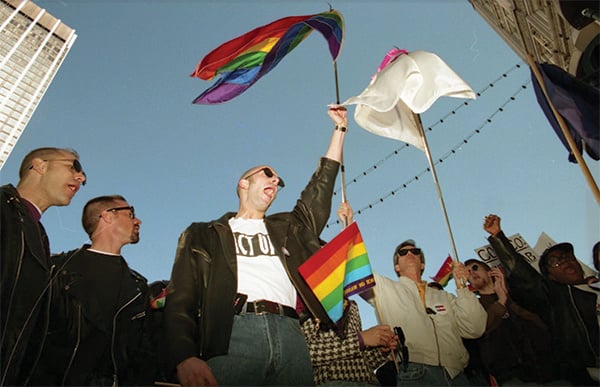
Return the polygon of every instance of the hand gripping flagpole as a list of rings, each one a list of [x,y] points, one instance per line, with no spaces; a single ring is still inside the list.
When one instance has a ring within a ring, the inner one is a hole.
[[[457,251],[452,231],[447,213],[439,182],[437,176],[434,163],[431,154],[421,120],[420,115],[413,112],[413,115],[422,139],[432,175],[437,191],[440,202],[444,215],[449,235],[454,256],[454,261],[459,262],[458,254]]]

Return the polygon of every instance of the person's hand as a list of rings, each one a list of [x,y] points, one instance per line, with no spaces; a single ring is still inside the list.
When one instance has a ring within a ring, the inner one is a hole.
[[[340,221],[345,225],[351,224],[353,220],[353,211],[349,203],[347,202],[341,202],[339,207],[337,211],[337,214]]]
[[[347,110],[344,106],[332,104],[333,105],[329,105],[328,114],[336,126],[340,127],[347,128],[348,124],[347,117]]]
[[[456,287],[460,289],[465,287],[469,276],[469,274],[468,270],[465,265],[459,262],[455,261],[454,261],[452,265],[453,278],[455,279]]]
[[[485,231],[487,231],[490,235],[495,236],[501,231],[501,228],[500,223],[501,219],[498,215],[491,214],[485,217],[484,218],[484,222],[483,227]]]
[[[370,347],[379,347],[384,352],[388,352],[397,348],[399,339],[388,325],[378,325],[373,327],[359,333],[362,337],[364,345]]]
[[[506,305],[508,298],[508,290],[506,286],[505,278],[503,270],[497,267],[490,269],[490,275],[494,283],[494,290],[498,298],[498,302],[502,305]]]
[[[196,357],[189,357],[178,364],[176,368],[177,370],[177,376],[182,386],[216,386],[218,385],[217,381],[212,372],[212,371],[206,362]]]

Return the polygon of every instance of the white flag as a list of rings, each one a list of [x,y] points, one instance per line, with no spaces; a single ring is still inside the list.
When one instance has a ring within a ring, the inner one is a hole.
[[[463,80],[444,62],[435,54],[423,51],[416,51],[399,55],[374,76],[368,87],[360,95],[347,99],[342,105],[356,105],[355,120],[359,126],[377,135],[406,142],[424,151],[425,146],[412,112],[419,114],[427,110],[439,97],[444,96],[475,99],[476,95],[467,83]]]

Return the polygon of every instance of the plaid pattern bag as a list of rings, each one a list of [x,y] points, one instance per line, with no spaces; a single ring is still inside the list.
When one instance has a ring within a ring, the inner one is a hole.
[[[386,361],[386,357],[376,348],[365,348],[361,350],[357,335],[362,329],[358,306],[355,302],[349,300],[343,319],[344,323],[342,332],[337,332],[332,329],[326,330],[320,329],[313,319],[306,320],[302,325],[302,329],[305,335],[309,348],[314,375],[314,381],[316,385],[330,381],[346,381],[367,383],[378,385],[374,370]]]

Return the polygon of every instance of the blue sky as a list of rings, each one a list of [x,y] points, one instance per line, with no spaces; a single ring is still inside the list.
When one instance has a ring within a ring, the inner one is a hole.
[[[44,1],[35,2],[76,30],[78,39],[1,172],[0,183],[17,182],[18,163],[29,150],[43,146],[75,147],[90,179],[68,207],[52,207],[42,216],[54,252],[77,248],[88,240],[80,224],[81,208],[93,196],[118,193],[126,197],[142,221],[141,241],[122,250],[130,265],[150,280],[169,279],[179,233],[193,221],[207,221],[237,209],[236,180],[250,166],[266,163],[274,166],[287,183],[269,212],[289,211],[324,153],[333,127],[325,111],[336,98],[333,68],[325,41],[316,31],[249,90],[228,103],[212,106],[192,105],[191,101],[213,83],[188,77],[202,57],[218,45],[249,30],[285,16],[312,14],[328,9],[327,2],[310,0],[184,1]],[[481,95],[474,102],[442,97],[422,117],[433,158],[445,160],[436,167],[460,260],[474,257],[474,249],[486,243],[481,219],[490,212],[500,215],[507,234],[520,233],[533,246],[542,231],[557,241],[571,241],[580,260],[591,265],[591,248],[600,236],[599,209],[578,166],[567,162],[567,153],[549,126],[533,95],[528,68],[465,1],[415,1],[347,0],[331,3],[344,17],[346,25],[345,42],[338,60],[340,100],[362,93],[386,52],[392,47],[435,52]],[[356,217],[375,271],[393,278],[391,257],[396,244],[413,237],[426,253],[426,277],[433,276],[447,255],[452,251],[440,203],[423,153],[400,142],[375,136],[358,127],[351,118],[344,150],[348,200],[359,213]],[[329,240],[341,230],[333,217],[321,237]],[[371,308],[360,303],[365,327],[375,324]],[[586,157],[596,181],[600,180],[599,164]],[[340,202],[339,183],[333,209]]]

